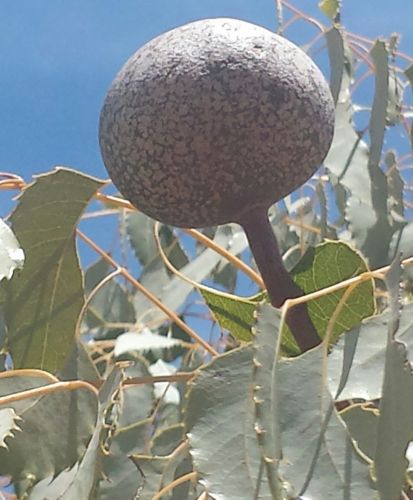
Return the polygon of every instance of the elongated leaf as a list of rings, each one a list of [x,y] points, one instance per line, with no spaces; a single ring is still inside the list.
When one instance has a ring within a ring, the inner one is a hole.
[[[134,251],[142,266],[144,267],[151,263],[156,259],[160,259],[159,254],[154,236],[154,231],[155,221],[141,212],[133,212],[126,215],[126,224],[129,240]],[[179,269],[189,261],[178,240],[174,235],[172,230],[168,226],[162,225],[160,229],[160,240],[165,253],[174,266]]]
[[[411,64],[404,72],[409,81],[410,87],[411,92],[413,93],[413,64]],[[413,127],[411,124],[410,129],[410,136],[411,146],[413,149]]]
[[[113,405],[113,398],[115,393],[118,389],[121,381],[121,373],[115,368],[109,375],[99,392],[99,408],[96,423],[93,434],[82,460],[78,462],[69,470],[64,471],[56,477],[50,476],[37,484],[30,492],[30,498],[34,500],[43,500],[46,498],[50,498],[62,500],[85,499],[90,498],[96,485],[101,478],[101,459],[103,455],[102,447],[107,435],[107,428],[105,425],[105,418],[108,412]]]
[[[413,91],[413,64],[410,64],[406,70],[404,72],[409,81],[410,85],[412,88]]]
[[[390,151],[385,156],[384,160],[386,164],[387,168],[388,200],[389,210],[392,215],[396,214],[402,219],[404,215],[404,198],[403,200],[404,182],[397,165],[398,160],[394,151]]]
[[[395,339],[400,323],[400,284],[402,272],[399,255],[393,262],[386,276],[386,283],[389,294],[389,327],[385,361],[384,377],[377,434],[377,445],[374,462],[378,488],[383,499],[397,498],[401,493],[404,483],[407,466],[406,458],[406,451],[413,432],[413,371],[408,358],[405,344]]]
[[[388,43],[378,40],[371,50],[370,54],[375,66],[375,90],[369,125],[370,145],[368,168],[372,188],[369,197],[350,199],[347,216],[354,241],[373,267],[379,267],[387,263],[390,242],[397,226],[392,219],[392,199],[390,194],[392,179],[385,175],[380,166],[383,145],[387,125],[395,122],[400,106],[397,102],[397,87],[394,72],[390,63],[392,41]]]
[[[393,236],[389,249],[389,253],[388,258],[393,259],[397,252],[401,252],[405,258],[411,257],[413,254],[413,223],[407,223],[406,225],[402,226],[400,230],[396,231]],[[407,266],[405,271],[407,276],[412,276],[413,270],[411,266]]]
[[[385,131],[388,99],[389,73],[389,54],[385,41],[377,40],[370,52],[370,54],[375,65],[375,91],[369,126],[370,138],[369,170],[374,183],[374,176],[378,171]],[[375,200],[375,193],[373,190],[373,207],[377,210],[375,202],[379,204],[380,200]]]
[[[28,485],[32,485],[32,478],[40,479],[60,473],[64,469],[70,467],[81,457],[92,434],[96,422],[97,410],[97,399],[94,392],[85,388],[81,388],[74,390],[63,390],[32,399],[26,399],[9,405],[21,419],[18,424],[22,431],[15,434],[14,438],[7,441],[8,449],[0,448],[0,475],[10,474],[20,494],[24,493]],[[15,374],[10,373],[0,379],[0,395],[6,395],[50,384],[50,378],[47,373],[37,377]]]
[[[343,35],[335,26],[326,31],[325,33],[330,63],[330,87],[333,97],[335,103],[337,103],[342,84],[345,61]]]
[[[382,397],[380,405],[380,416],[378,426],[378,439],[375,460],[375,467],[377,478],[378,488],[383,498],[397,498],[403,485],[407,466],[405,455],[413,430],[413,372],[407,357],[406,347],[399,341],[390,341],[386,351],[386,363]]]
[[[353,399],[373,400],[381,398],[381,388],[383,379],[388,327],[391,320],[389,311],[363,321],[360,327],[358,341],[353,363],[346,386],[340,396],[342,400]],[[409,358],[413,358],[413,303],[405,306],[400,321],[398,332],[398,339],[407,345]],[[332,351],[329,357],[329,378],[332,394],[337,390],[341,371],[344,340],[340,339],[337,345],[333,347]]]
[[[157,258],[158,252],[154,236],[154,227],[155,221],[141,212],[128,213],[126,217],[126,224],[129,240],[134,251],[142,266],[145,266]]]
[[[212,496],[222,499],[250,500],[254,498],[255,492],[259,491],[259,498],[265,500],[272,498],[268,488],[265,473],[261,466],[261,456],[254,427],[254,418],[255,410],[251,392],[253,350],[249,345],[215,358],[212,362],[199,371],[189,390],[185,424],[188,434],[194,466],[199,475],[201,482]]]
[[[335,32],[335,37],[331,36],[326,41],[330,44],[329,51],[330,67],[338,71],[337,61],[344,60],[344,64],[339,66],[343,68],[340,91],[336,107],[335,131],[332,144],[324,163],[328,170],[335,175],[335,184],[338,183],[348,189],[353,195],[369,204],[371,203],[366,194],[370,193],[371,185],[370,177],[368,173],[368,165],[369,149],[362,137],[355,129],[353,121],[354,108],[351,99],[350,85],[353,77],[353,57],[345,39],[338,40],[339,33]],[[339,74],[334,73],[334,82],[338,82],[340,78]]]
[[[4,284],[3,291],[5,318],[8,330],[8,346],[12,355],[15,368],[28,367],[46,369],[54,373],[62,367],[73,345],[76,322],[84,300],[82,278],[75,246],[75,228],[80,216],[91,198],[103,182],[68,169],[58,168],[52,172],[38,177],[20,196],[18,205],[10,219],[13,231],[25,251],[26,261],[23,271]]]
[[[397,75],[396,68],[395,59],[397,46],[399,42],[399,35],[393,34],[390,38],[387,46],[389,54],[389,75],[388,98],[386,114],[387,125],[395,125],[400,122],[402,107],[403,83]]]
[[[269,486],[274,498],[281,498],[282,487],[278,472],[278,466],[282,456],[280,424],[279,383],[279,347],[280,311],[267,304],[258,307],[258,318],[254,329],[255,333],[254,344],[255,349],[254,360],[255,367],[253,375],[255,411],[257,439],[260,446]]]
[[[23,267],[24,259],[24,253],[12,231],[6,223],[0,218],[0,282],[3,278],[10,279],[15,269],[20,269]]]

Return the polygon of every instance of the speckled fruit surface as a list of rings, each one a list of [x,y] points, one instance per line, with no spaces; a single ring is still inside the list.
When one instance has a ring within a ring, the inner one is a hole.
[[[193,22],[163,34],[143,46],[126,62],[109,89],[101,112],[99,136],[103,159],[111,178],[121,193],[141,211],[162,222],[183,227],[201,227],[241,221],[248,211],[258,206],[267,208],[307,181],[323,161],[332,140],[334,124],[334,106],[328,85],[319,69],[300,48],[264,28],[238,20],[219,18]]]

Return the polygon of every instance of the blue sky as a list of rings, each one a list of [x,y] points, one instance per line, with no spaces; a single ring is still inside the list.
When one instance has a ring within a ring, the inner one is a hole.
[[[0,171],[14,172],[29,180],[32,174],[46,171],[58,164],[68,166],[106,178],[97,142],[97,125],[101,104],[109,84],[126,59],[145,42],[163,31],[195,19],[206,17],[227,16],[241,18],[275,29],[275,1],[271,0],[48,0],[2,0],[0,8],[0,62],[2,70],[0,81],[0,114],[1,124]],[[352,31],[372,37],[399,32],[403,34],[401,48],[413,55],[413,33],[412,28],[413,0],[377,0],[371,1],[343,0],[343,22]],[[295,5],[306,12],[318,13],[316,0],[291,0]],[[300,36],[296,29],[291,35]]]

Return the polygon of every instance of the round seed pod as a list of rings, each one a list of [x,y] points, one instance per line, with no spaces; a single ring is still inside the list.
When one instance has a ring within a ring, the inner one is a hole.
[[[266,29],[240,20],[220,18],[194,22],[160,35],[139,49],[126,63],[110,87],[101,113],[99,136],[103,159],[111,178],[122,194],[141,211],[162,222],[181,227],[201,227],[233,222],[242,223],[246,214],[257,207],[267,208],[300,186],[312,176],[326,155],[333,136],[334,108],[330,90],[321,72],[308,56],[294,44]]]
[[[184,227],[201,227],[237,222],[244,228],[253,254],[264,281],[272,304],[279,308],[286,299],[301,296],[302,292],[286,271],[267,215],[268,207],[299,187],[312,176],[326,155],[332,141],[334,125],[334,105],[328,85],[318,68],[304,52],[292,43],[264,28],[234,19],[219,18],[197,21],[162,34],[139,49],[125,64],[110,87],[101,112],[99,136],[103,159],[112,180],[122,194],[144,213],[164,223]],[[321,340],[308,314],[306,303],[301,303],[288,313],[287,322],[299,348],[304,351],[318,344]]]

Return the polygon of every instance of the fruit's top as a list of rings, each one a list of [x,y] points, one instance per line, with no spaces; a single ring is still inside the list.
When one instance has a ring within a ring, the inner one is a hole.
[[[253,207],[262,206],[266,208],[300,186],[313,175],[328,151],[333,136],[334,110],[331,94],[323,75],[308,56],[294,44],[264,28],[237,20],[220,18],[197,21],[165,33],[146,44],[129,59],[115,79],[106,97],[100,120],[100,143],[105,164],[113,181],[123,195],[139,209],[157,220],[177,226],[198,227],[242,221],[243,215]]]

